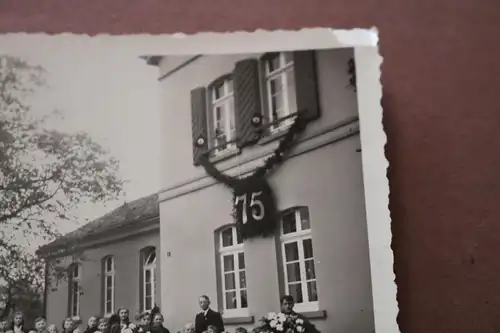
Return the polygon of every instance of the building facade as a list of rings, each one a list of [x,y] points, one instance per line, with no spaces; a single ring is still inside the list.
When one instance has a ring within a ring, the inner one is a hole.
[[[160,262],[159,215],[157,195],[151,195],[128,203],[39,249],[39,253],[48,258],[45,303],[45,314],[48,322],[59,326],[65,317],[71,317],[85,326],[88,318],[95,315],[109,316],[122,306],[129,309],[131,318],[137,317],[142,311],[150,310],[156,305],[160,306]]]
[[[221,312],[229,332],[238,326],[253,327],[261,317],[271,311],[279,311],[279,297],[290,293],[297,302],[295,309],[310,318],[322,332],[346,332],[369,333],[373,332],[373,311],[367,229],[366,223],[356,91],[353,87],[352,67],[353,49],[345,49],[262,54],[148,57],[149,64],[158,66],[162,106],[162,190],[159,194],[161,247],[161,304],[167,326],[175,330],[193,319],[198,310],[198,296],[205,293],[212,299],[212,308]],[[310,121],[305,132],[285,162],[268,179],[276,196],[279,213],[279,229],[274,236],[242,241],[238,235],[231,215],[233,207],[231,191],[207,175],[199,160],[201,154],[207,154],[218,169],[232,175],[242,175],[252,171],[274,150],[298,112],[305,112]],[[261,122],[258,127],[251,124],[256,115]]]

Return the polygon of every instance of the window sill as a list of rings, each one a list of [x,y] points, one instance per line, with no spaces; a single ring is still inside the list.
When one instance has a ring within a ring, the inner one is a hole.
[[[240,154],[240,149],[238,148],[233,148],[235,149],[230,149],[222,152],[215,155],[210,156],[209,160],[213,163],[222,162],[220,161],[226,160],[239,154]]]
[[[80,317],[78,316],[75,316],[71,317],[71,318],[74,324],[79,325],[83,322],[82,321]]]
[[[298,311],[296,312],[308,319],[325,319],[327,316],[326,310],[318,310],[314,311]]]
[[[280,139],[286,135],[290,126],[286,126],[278,130],[269,133],[259,140],[258,143],[260,145],[265,145],[273,141]]]
[[[253,324],[254,322],[254,316],[243,316],[235,317],[237,316],[233,317],[223,317],[223,322],[225,325],[229,325],[234,324],[234,325],[245,324]]]

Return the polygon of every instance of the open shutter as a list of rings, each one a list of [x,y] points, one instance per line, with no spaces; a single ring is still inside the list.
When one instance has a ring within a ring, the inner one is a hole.
[[[207,132],[206,91],[206,87],[200,87],[191,91],[191,117],[192,127],[193,161],[194,165],[199,165],[199,160],[203,153],[207,152],[208,148]]]
[[[106,288],[106,280],[105,271],[106,260],[101,260],[101,308],[101,315],[104,316],[106,311],[106,305],[105,300],[106,300],[105,296],[107,291]]]
[[[316,67],[315,52],[313,51],[296,51],[294,54],[294,69],[296,88],[297,110],[304,113],[306,120],[312,120],[317,119],[320,115],[320,110],[318,94],[318,87]]]
[[[238,140],[237,143],[238,147],[243,147],[254,143],[259,140],[259,134],[262,117],[262,113],[260,93],[259,76],[259,63],[257,59],[245,59],[236,63],[233,73],[233,79],[235,103],[235,122]]]

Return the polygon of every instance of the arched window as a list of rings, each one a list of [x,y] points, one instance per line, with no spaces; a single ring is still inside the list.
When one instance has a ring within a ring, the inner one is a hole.
[[[115,261],[113,256],[108,256],[103,258],[102,262],[103,272],[102,271],[103,279],[103,291],[104,293],[103,298],[104,314],[107,315],[114,313],[115,283]]]
[[[75,263],[69,267],[68,272],[69,281],[68,285],[69,311],[69,317],[79,317],[80,311],[81,282],[81,277],[82,273],[81,264]]]
[[[220,230],[218,237],[218,251],[220,258],[220,277],[222,289],[222,295],[224,314],[225,317],[231,317],[244,316],[248,315],[248,300],[247,295],[246,272],[245,257],[242,238],[239,235],[235,226],[231,226]]]
[[[283,273],[285,280],[285,292],[293,297],[296,303],[296,309],[299,311],[314,311],[318,309],[318,294],[315,271],[315,264],[311,232],[311,225],[309,215],[309,211],[307,207],[298,207],[286,211],[281,215],[280,237],[283,265]]]
[[[141,260],[142,268],[141,290],[142,298],[142,311],[149,311],[153,309],[155,305],[156,279],[156,265],[157,255],[155,247],[149,247],[142,250]]]

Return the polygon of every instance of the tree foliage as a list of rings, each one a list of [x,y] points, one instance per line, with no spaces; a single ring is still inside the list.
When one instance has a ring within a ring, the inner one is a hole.
[[[118,175],[119,162],[86,133],[66,133],[50,126],[60,116],[56,113],[41,116],[33,102],[34,93],[45,85],[46,74],[43,68],[31,65],[17,58],[0,56],[0,231],[0,278],[8,287],[4,297],[7,301],[11,301],[13,291],[19,292],[29,287],[32,292],[39,293],[43,284],[44,260],[26,250],[25,244],[20,244],[19,239],[51,239],[59,235],[56,225],[62,221],[72,221],[69,212],[78,205],[85,202],[104,202],[115,199],[121,194],[123,182]],[[5,302],[4,314],[0,313],[0,318],[8,313],[10,302]]]

